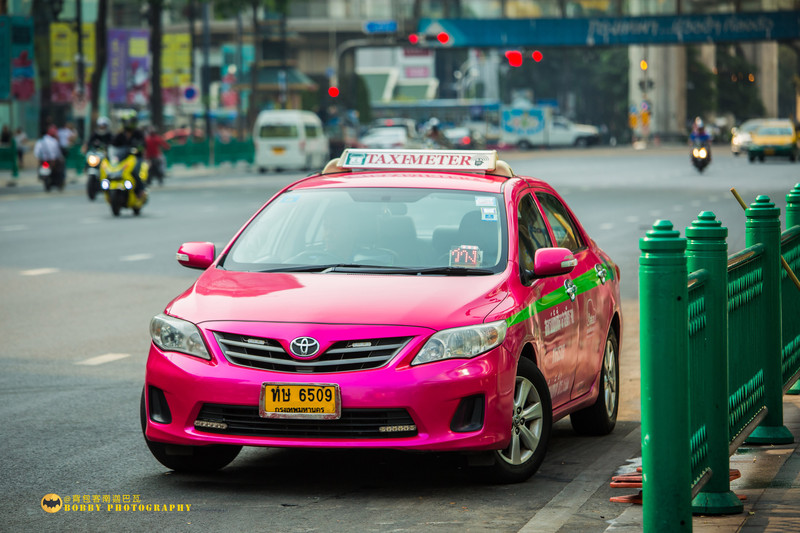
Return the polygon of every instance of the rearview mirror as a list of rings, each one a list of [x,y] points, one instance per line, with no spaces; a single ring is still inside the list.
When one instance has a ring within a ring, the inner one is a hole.
[[[181,245],[176,255],[178,262],[185,267],[205,270],[214,262],[215,256],[215,247],[213,243],[207,242],[189,242]]]

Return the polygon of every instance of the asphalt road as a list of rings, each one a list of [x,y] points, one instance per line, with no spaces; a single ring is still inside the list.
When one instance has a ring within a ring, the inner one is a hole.
[[[81,183],[70,184],[63,193],[44,194],[37,185],[24,185],[0,192],[0,331],[0,416],[4,446],[0,484],[0,529],[11,531],[140,531],[152,528],[167,531],[494,531],[605,531],[626,508],[609,502],[609,477],[617,471],[632,468],[639,449],[637,264],[639,239],[656,219],[670,219],[681,232],[700,211],[712,210],[730,230],[729,252],[744,248],[744,214],[728,190],[735,186],[748,202],[765,193],[783,210],[786,194],[800,179],[800,165],[779,161],[751,165],[719,148],[708,171],[700,177],[691,167],[683,147],[635,152],[629,149],[515,153],[504,155],[517,173],[541,177],[556,186],[598,243],[622,266],[626,326],[622,346],[622,409],[616,432],[601,439],[576,437],[567,420],[557,423],[548,456],[538,474],[526,483],[508,486],[483,485],[457,457],[438,454],[247,449],[228,467],[215,475],[191,476],[169,473],[151,457],[142,439],[137,415],[149,339],[148,320],[196,278],[197,272],[181,268],[174,259],[179,243],[201,239],[223,245],[263,201],[300,174],[256,175],[243,168],[175,175],[156,191],[140,217],[113,217],[103,201],[88,202]],[[85,510],[44,513],[39,501],[52,492]]]

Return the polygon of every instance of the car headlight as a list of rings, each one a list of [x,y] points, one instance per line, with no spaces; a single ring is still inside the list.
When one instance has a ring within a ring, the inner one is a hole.
[[[159,314],[153,317],[150,324],[150,332],[153,342],[163,350],[179,352],[209,360],[211,359],[199,330],[193,323],[163,314]]]
[[[455,358],[472,358],[488,351],[502,344],[505,338],[507,328],[505,320],[485,324],[449,329],[438,332],[431,337],[410,364],[415,365]]]

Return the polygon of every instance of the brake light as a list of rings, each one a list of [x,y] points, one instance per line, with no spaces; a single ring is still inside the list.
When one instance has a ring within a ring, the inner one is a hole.
[[[49,169],[50,165],[49,166],[49,162],[45,161],[42,164],[42,168],[45,169]]]
[[[468,136],[463,136],[461,140],[462,144],[467,145],[469,145],[471,142],[471,138]]]

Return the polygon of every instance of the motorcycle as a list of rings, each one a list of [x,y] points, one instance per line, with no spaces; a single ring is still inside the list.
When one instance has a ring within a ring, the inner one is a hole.
[[[711,155],[709,146],[705,143],[696,142],[692,148],[691,157],[692,163],[699,173],[702,173],[706,167],[711,163]]]
[[[105,157],[105,153],[100,145],[95,144],[86,151],[86,158],[85,171],[87,175],[87,195],[89,199],[93,201],[96,197],[97,193],[101,191],[100,169],[100,165]]]
[[[59,170],[58,163],[52,163],[48,161],[41,161],[39,164],[37,173],[38,179],[42,181],[44,186],[45,191],[49,192],[53,186],[63,190],[65,182],[64,175]]]
[[[123,208],[132,209],[135,216],[139,215],[142,208],[148,200],[147,192],[144,188],[148,179],[148,164],[139,157],[139,151],[135,148],[111,146],[108,152],[108,157],[101,162],[100,171],[100,184],[114,216],[118,216]],[[141,191],[137,191],[137,175],[141,183]]]

